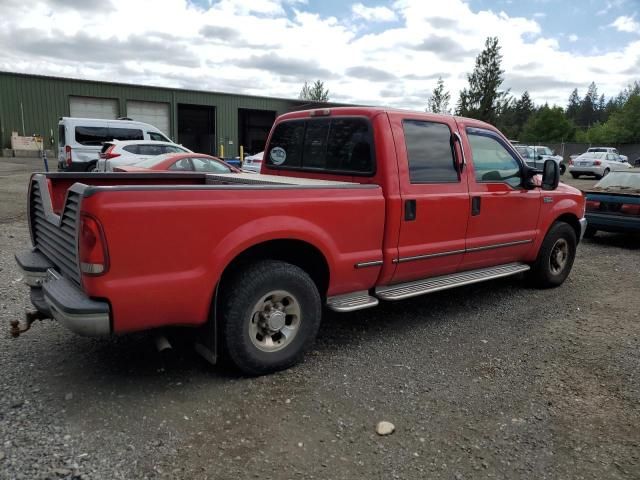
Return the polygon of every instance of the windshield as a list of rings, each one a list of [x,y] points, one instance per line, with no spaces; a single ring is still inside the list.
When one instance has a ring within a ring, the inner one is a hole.
[[[624,190],[628,189],[633,190],[640,190],[640,172],[612,172],[599,182],[596,184],[594,188],[599,189],[617,189]]]
[[[170,153],[168,154],[164,154],[158,155],[142,161],[135,164],[135,166],[145,168],[150,168],[162,162],[175,155],[175,153]]]
[[[541,155],[553,155],[553,153],[550,148],[546,147],[537,147],[536,149],[538,154]]]

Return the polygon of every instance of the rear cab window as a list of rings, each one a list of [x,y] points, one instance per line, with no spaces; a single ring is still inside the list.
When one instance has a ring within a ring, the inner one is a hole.
[[[329,118],[315,118],[290,120],[279,123],[275,128],[265,155],[266,166],[271,169],[294,170],[328,173],[339,175],[370,176],[375,175],[375,163],[372,130],[369,120],[362,117],[345,117],[340,116]]]
[[[452,132],[446,124],[428,121],[416,120],[403,120],[403,128],[409,166],[409,175],[411,184],[432,183],[446,183],[459,182],[460,179],[455,156]]]

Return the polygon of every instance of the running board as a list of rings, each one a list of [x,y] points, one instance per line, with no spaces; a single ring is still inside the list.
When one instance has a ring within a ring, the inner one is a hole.
[[[378,299],[369,295],[368,291],[365,290],[327,298],[327,307],[331,310],[338,312],[349,312],[377,306],[379,302]]]
[[[511,263],[494,267],[473,270],[446,275],[410,282],[376,288],[375,293],[378,298],[385,300],[399,300],[461,286],[504,277],[512,275],[530,270],[530,266],[522,263]]]

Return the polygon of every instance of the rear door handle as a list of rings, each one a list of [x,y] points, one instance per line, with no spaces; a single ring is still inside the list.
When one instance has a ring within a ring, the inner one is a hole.
[[[414,221],[416,218],[416,211],[417,207],[415,198],[410,200],[405,200],[405,204],[404,205],[405,209],[404,214],[404,220],[407,221]]]
[[[473,197],[472,196],[471,214],[472,216],[476,216],[480,214],[481,206],[481,197],[477,196]]]

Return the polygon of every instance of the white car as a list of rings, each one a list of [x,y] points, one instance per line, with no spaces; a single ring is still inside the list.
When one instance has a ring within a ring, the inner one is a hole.
[[[620,156],[612,153],[600,152],[588,152],[579,156],[572,160],[569,166],[569,171],[573,178],[579,178],[580,175],[589,175],[594,176],[599,179],[605,176],[612,171],[632,169],[632,166],[627,162],[621,160]]]
[[[194,153],[184,147],[170,142],[154,141],[113,141],[109,142],[104,142],[97,165],[96,171],[101,172],[112,172],[115,167],[131,165],[156,156],[168,153]]]
[[[628,161],[628,157],[624,155],[619,154],[618,150],[616,148],[610,147],[590,147],[592,148],[588,148],[587,153],[597,153],[602,152],[607,153],[611,153],[622,158],[622,161],[626,162]]]
[[[260,173],[263,159],[264,152],[259,152],[257,154],[245,157],[242,166],[243,170],[255,173]]]

